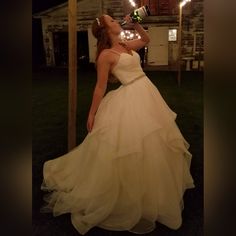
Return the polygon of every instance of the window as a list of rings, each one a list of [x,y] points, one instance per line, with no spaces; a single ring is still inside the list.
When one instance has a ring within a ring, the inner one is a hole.
[[[168,36],[168,41],[177,41],[177,29],[169,29]]]

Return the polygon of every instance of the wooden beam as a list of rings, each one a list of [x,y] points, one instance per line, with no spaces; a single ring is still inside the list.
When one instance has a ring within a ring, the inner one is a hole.
[[[182,6],[181,8],[178,4],[179,10],[179,21],[178,38],[178,72],[177,79],[178,85],[180,88],[181,82],[181,70],[182,54],[181,56],[182,52]]]
[[[77,11],[77,0],[69,0],[68,11],[68,31],[69,41],[68,39],[69,45],[69,84],[68,111],[68,152],[76,146],[76,125],[77,103],[77,31],[76,27],[77,23],[76,17]]]

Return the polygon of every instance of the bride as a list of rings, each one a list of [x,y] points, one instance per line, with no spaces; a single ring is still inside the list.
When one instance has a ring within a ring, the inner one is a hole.
[[[136,233],[147,233],[155,229],[155,222],[159,222],[173,229],[178,229],[182,224],[183,197],[185,190],[194,187],[193,180],[189,170],[192,156],[188,151],[189,145],[182,135],[175,122],[176,115],[168,106],[157,89],[145,74],[140,64],[140,57],[136,51],[148,44],[150,40],[148,35],[139,23],[131,23],[129,15],[124,18],[140,34],[140,39],[122,42],[120,38],[121,28],[118,22],[108,15],[103,15],[94,21],[92,28],[93,35],[97,38],[97,55],[96,59],[97,81],[94,91],[93,98],[87,121],[88,134],[81,144],[68,153],[55,159],[45,162],[43,172],[44,180],[42,186],[43,190],[51,191],[47,199],[48,204],[44,207],[44,211],[52,211],[54,216],[71,212],[71,222],[80,234],[84,234],[95,226],[110,230],[122,231],[126,230]],[[111,91],[105,95],[107,84],[111,75],[120,81],[121,85],[118,89]]]

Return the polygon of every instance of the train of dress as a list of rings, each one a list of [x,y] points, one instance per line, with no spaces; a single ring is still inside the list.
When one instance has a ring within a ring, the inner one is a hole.
[[[111,230],[130,230],[143,220],[153,223],[157,221],[173,229],[180,227],[182,221],[183,195],[186,189],[194,187],[193,180],[189,171],[192,155],[188,152],[189,145],[180,132],[175,122],[176,115],[167,105],[154,85],[153,85],[146,76],[131,85],[122,85],[117,89],[108,93],[102,101],[96,115],[94,127],[82,143],[67,154],[45,163],[43,172],[44,176],[44,181],[42,185],[43,190],[51,191],[47,197],[47,204],[42,210],[53,212],[54,216],[70,212],[72,223],[79,233],[84,234],[90,229],[95,226]],[[137,229],[141,232],[146,231],[142,226]]]

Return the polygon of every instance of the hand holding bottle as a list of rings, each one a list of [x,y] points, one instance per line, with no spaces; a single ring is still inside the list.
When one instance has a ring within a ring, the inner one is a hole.
[[[134,23],[136,22],[140,23],[145,17],[150,15],[150,12],[148,6],[146,5],[134,10],[133,12],[126,16],[124,21],[121,24],[121,26],[125,25],[127,23],[132,23],[130,22]]]
[[[134,23],[129,13],[128,16],[127,14],[124,18],[124,20],[121,25],[128,24],[130,24],[128,25],[136,23],[135,21]]]

